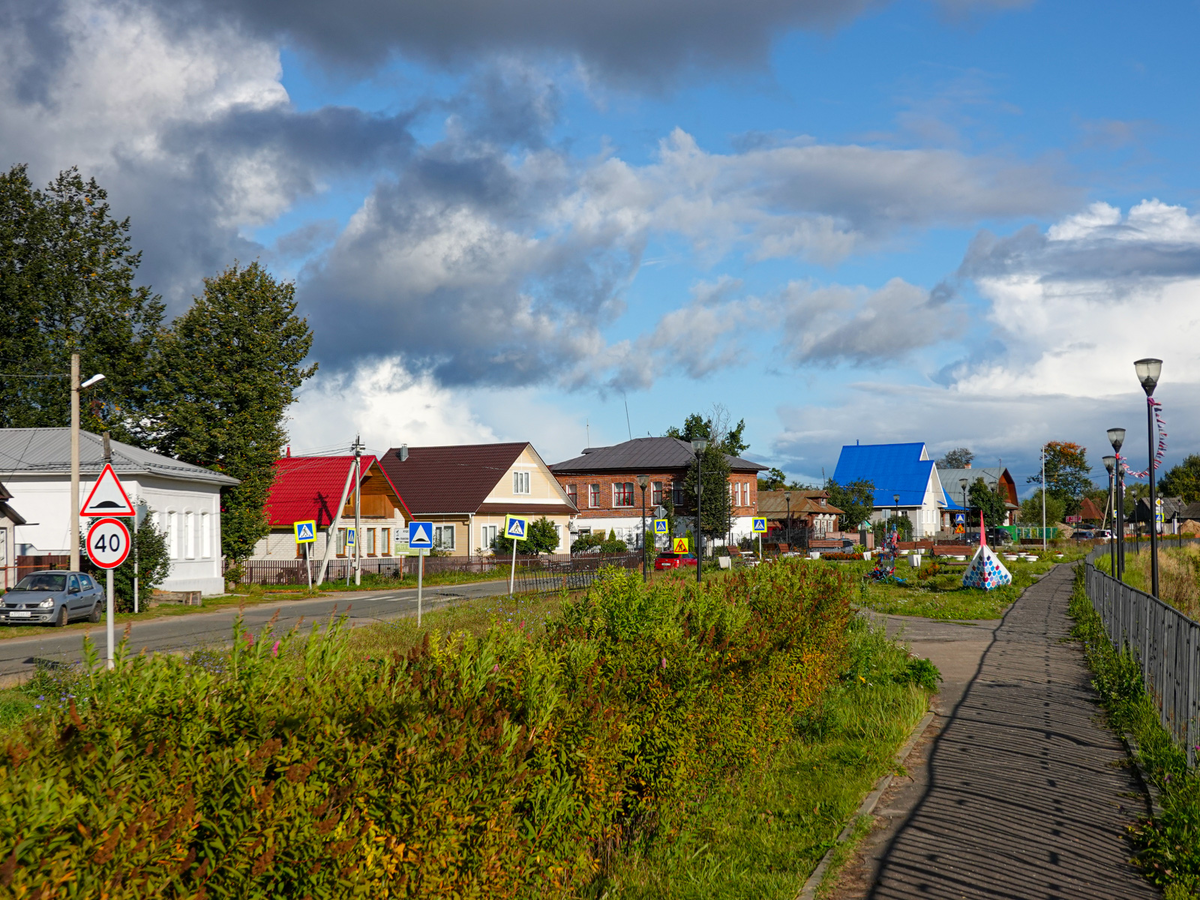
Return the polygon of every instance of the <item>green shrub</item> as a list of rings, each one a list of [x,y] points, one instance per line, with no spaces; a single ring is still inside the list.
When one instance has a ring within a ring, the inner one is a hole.
[[[676,812],[786,736],[846,665],[850,588],[835,571],[782,562],[698,587],[682,580],[644,586],[633,572],[610,571],[539,638],[499,625],[482,637],[434,635],[409,652],[366,661],[348,658],[343,623],[275,638],[269,627],[256,637],[237,623],[231,650],[119,658],[115,672],[101,675],[91,648],[76,700],[46,711],[0,754],[0,888],[14,896],[210,898],[538,897],[574,894],[591,882],[623,844],[669,837]]]

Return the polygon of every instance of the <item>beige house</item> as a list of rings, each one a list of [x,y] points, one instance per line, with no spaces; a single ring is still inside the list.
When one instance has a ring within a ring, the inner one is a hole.
[[[544,516],[555,525],[559,535],[559,552],[569,552],[569,521],[578,512],[538,453],[529,442],[401,448],[388,450],[379,462],[416,520],[433,522],[435,548],[455,556],[490,555],[492,542],[503,531],[505,519],[510,514],[536,519]]]

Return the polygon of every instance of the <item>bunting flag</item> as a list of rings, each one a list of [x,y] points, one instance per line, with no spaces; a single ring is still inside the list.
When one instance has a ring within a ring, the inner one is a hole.
[[[1165,429],[1165,422],[1162,415],[1162,404],[1151,397],[1147,397],[1148,402],[1154,412],[1158,441],[1153,466],[1154,470],[1160,468],[1165,456],[1166,442],[1168,435]],[[1133,470],[1124,459],[1118,455],[1119,464],[1128,477],[1139,479],[1149,478],[1150,470],[1140,471]]]
[[[963,587],[991,590],[1001,586],[1011,584],[1012,578],[1011,574],[994,553],[986,544],[981,544],[973,558],[963,578]]]

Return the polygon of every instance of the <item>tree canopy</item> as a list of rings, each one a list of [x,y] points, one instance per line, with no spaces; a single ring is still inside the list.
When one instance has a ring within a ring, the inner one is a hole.
[[[1200,455],[1191,454],[1187,456],[1182,463],[1171,468],[1160,480],[1158,486],[1159,495],[1165,497],[1181,497],[1185,503],[1191,503],[1200,500]]]
[[[553,522],[543,516],[528,523],[526,540],[518,542],[517,554],[553,553],[559,546],[560,541],[558,533]],[[511,554],[513,541],[499,532],[493,542],[491,549],[498,554]]]
[[[1006,495],[998,487],[994,489],[988,486],[984,479],[980,476],[970,486],[968,494],[969,502],[972,508],[983,513],[984,520],[986,527],[993,527],[1004,525],[1007,513],[1006,502]]]
[[[143,428],[152,391],[157,339],[165,307],[149,287],[133,285],[141,255],[131,249],[128,220],[113,219],[104,190],[92,179],[85,182],[75,168],[62,172],[44,190],[33,187],[22,164],[0,175],[0,370],[8,374],[0,380],[0,427],[64,427],[70,422],[70,355],[79,352],[83,378],[101,372],[107,378],[84,395],[80,423],[86,430],[111,432],[118,439],[140,445],[146,443]]]
[[[1040,527],[1043,521],[1042,504],[1042,492],[1040,489],[1020,504],[1019,520],[1022,525],[1034,527]],[[1066,513],[1064,503],[1051,492],[1047,492],[1046,500],[1045,521],[1048,528],[1064,520]]]
[[[940,468],[951,469],[960,469],[969,467],[975,458],[975,454],[966,447],[961,447],[950,450],[941,458],[936,461],[936,465]]]
[[[1085,492],[1094,488],[1090,475],[1091,468],[1086,458],[1086,449],[1077,443],[1053,441],[1045,446],[1045,466],[1046,488],[1050,496],[1058,500],[1063,506],[1066,516],[1077,513]],[[1042,484],[1041,472],[1027,478],[1029,483]]]
[[[860,523],[868,521],[873,511],[874,484],[868,480],[858,480],[843,486],[831,478],[826,481],[825,489],[829,495],[830,503],[843,511],[840,517],[840,522],[842,530],[852,530],[858,527]]]
[[[217,277],[206,279],[204,292],[163,337],[163,361],[158,390],[157,440],[159,452],[239,478],[242,484],[222,491],[222,541],[224,554],[231,560],[244,560],[268,529],[263,510],[274,476],[274,464],[286,440],[285,414],[301,384],[316,371],[316,364],[303,368],[313,337],[306,321],[296,315],[293,284],[277,281],[256,262],[244,268],[235,263]]]
[[[702,439],[717,443],[723,452],[732,456],[739,456],[751,446],[744,439],[745,421],[740,419],[736,426],[732,426],[730,413],[722,405],[715,405],[707,417],[696,412],[687,416],[682,427],[671,426],[667,430],[665,436],[690,441],[697,439]]]
[[[729,483],[731,469],[724,451],[716,444],[710,443],[701,456],[701,480],[698,491],[697,466],[693,465],[688,468],[683,484],[684,506],[689,510],[694,520],[699,495],[702,532],[707,538],[726,536],[730,532],[732,511]]]

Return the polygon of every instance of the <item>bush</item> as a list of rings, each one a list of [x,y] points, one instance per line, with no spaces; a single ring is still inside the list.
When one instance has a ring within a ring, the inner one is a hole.
[[[9,895],[24,896],[70,881],[72,896],[191,898],[495,897],[562,896],[585,887],[621,845],[669,833],[669,819],[720,779],[755,761],[776,741],[784,740],[846,665],[851,586],[832,569],[781,562],[698,587],[686,580],[643,586],[635,572],[609,571],[538,640],[498,626],[483,637],[435,635],[405,654],[367,661],[347,659],[343,625],[275,639],[268,629],[256,638],[237,624],[231,652],[197,651],[189,657],[121,655],[114,673],[101,676],[90,645],[85,681],[64,711],[49,711],[6,747],[0,789],[8,813],[0,822],[0,881]]]

